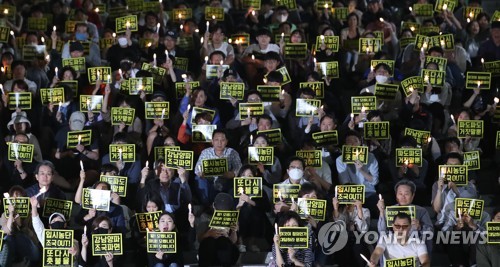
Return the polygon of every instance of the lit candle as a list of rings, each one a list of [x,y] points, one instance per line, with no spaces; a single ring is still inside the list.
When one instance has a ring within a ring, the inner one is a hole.
[[[362,114],[364,114],[366,110],[365,106],[362,106],[361,111]]]
[[[189,111],[191,106],[190,105],[189,103],[187,109]]]
[[[160,28],[160,23],[157,23],[157,27],[156,32],[158,35]]]
[[[190,202],[188,205],[189,214],[193,213],[192,212],[192,206]]]
[[[426,75],[424,77],[424,82],[429,83],[429,77],[430,76]]]
[[[15,96],[16,108],[20,107],[19,106],[19,97],[20,97],[19,93],[15,93]]]
[[[13,37],[14,35],[14,31],[10,31],[10,33]]]
[[[458,209],[459,220],[462,220],[462,210],[463,209],[459,208]]]
[[[475,199],[471,199],[473,200],[470,202],[469,210],[468,208],[468,214],[470,215],[472,207],[473,207],[475,203]]]
[[[184,83],[188,82],[187,81],[187,75],[186,74],[182,74],[181,76],[183,80]]]
[[[91,103],[90,98],[87,98],[86,102],[88,111],[92,110],[91,109]]]
[[[254,136],[250,135],[250,145],[254,144],[253,143],[253,137]]]
[[[216,19],[215,15],[212,15],[212,20],[215,20]]]
[[[18,145],[20,144],[17,143],[13,143],[13,147],[15,155],[16,160],[19,159]]]
[[[119,157],[119,161],[122,161],[122,149],[120,148],[118,149]]]
[[[370,72],[373,72],[374,70],[374,66],[372,64],[370,67]]]
[[[56,26],[53,26],[53,30],[55,33],[56,29]]]
[[[88,234],[87,233],[87,227],[85,224],[84,229],[84,235]]]
[[[3,195],[6,200],[7,198],[7,202],[10,206],[11,202],[10,204],[10,198],[9,200],[10,196],[9,193],[5,192]]]
[[[276,222],[274,226],[275,226],[275,234],[278,235],[278,226]]]
[[[220,65],[222,66],[224,62],[223,60],[220,60]]]
[[[497,97],[494,98],[494,103],[497,104],[499,103],[499,98]]]
[[[469,17],[472,19],[474,17],[474,13],[472,11],[469,13]]]
[[[58,75],[58,67],[55,67],[55,75]]]
[[[84,171],[84,166],[82,160],[80,160],[80,166],[82,171]]]
[[[156,67],[156,53],[154,53],[153,56],[153,66]]]
[[[442,40],[440,42],[441,47],[444,48],[445,46],[445,42],[446,41]]]
[[[325,3],[324,8],[327,9],[328,9],[329,6],[328,3]]]
[[[161,119],[164,119],[165,112],[165,108],[163,108],[162,112]]]
[[[325,36],[324,35],[320,35],[321,43],[322,45],[325,44]]]
[[[484,58],[481,58],[482,69],[483,68],[484,70]]]
[[[350,115],[351,121],[355,120],[354,119],[354,115],[352,112]]]
[[[34,197],[37,198],[41,195],[45,193],[47,191],[46,186],[42,186],[39,191]]]
[[[412,12],[412,7],[409,7],[409,11]]]
[[[201,37],[200,39],[200,43],[203,44],[204,42],[204,37]]]
[[[146,161],[145,167],[149,168],[149,161]]]
[[[121,69],[119,69],[119,74],[121,80],[123,76],[123,73]]]
[[[97,6],[95,9],[96,14],[97,13],[99,13],[99,8]]]
[[[333,197],[337,198],[338,194],[338,186],[335,186],[335,196]]]
[[[0,83],[0,89],[2,94],[5,94],[3,87],[2,83],[1,85]]]
[[[365,262],[367,262],[367,263],[370,267],[372,265],[370,261],[362,254],[360,252],[360,255]]]
[[[429,136],[427,140],[427,144],[428,144],[432,141],[432,137]]]
[[[179,12],[178,17],[179,21],[182,20],[182,14],[180,13]]]
[[[62,106],[62,102],[59,102],[58,111],[56,112],[60,113],[61,111]]]
[[[446,3],[445,4],[444,3],[442,7],[443,11],[447,10],[447,6],[448,7]]]
[[[358,149],[355,153],[355,158],[354,156],[353,160],[355,160],[355,161],[359,159],[359,151]]]
[[[412,93],[413,93],[414,89],[413,90],[413,86],[410,86],[409,88],[409,92]]]
[[[204,61],[205,59],[205,64],[208,64],[208,56],[205,56]]]
[[[278,197],[282,203],[283,200],[281,192],[281,190],[278,190],[278,194],[277,192]]]
[[[228,43],[232,43],[232,39],[230,37],[228,40]]]
[[[256,14],[254,10],[253,9],[251,13],[253,17],[254,15],[255,17],[255,13]]]
[[[109,73],[107,76],[107,83],[110,83],[111,81],[111,77]]]
[[[284,32],[282,32],[281,35],[281,41],[284,41]]]
[[[477,81],[477,88],[480,89],[481,83],[480,81]]]
[[[206,21],[206,32],[209,32],[209,28],[210,22],[208,21]]]
[[[384,20],[382,17],[380,18],[379,19],[380,22],[384,22]]]
[[[81,143],[81,139],[82,139],[81,135],[78,135],[78,145],[82,144]]]
[[[248,106],[247,111],[247,117],[250,118],[251,110]]]
[[[381,194],[377,195],[379,196],[379,200],[382,200],[382,195]]]
[[[251,58],[253,62],[255,59],[255,57],[252,53]]]
[[[453,115],[451,114],[450,116],[453,124],[456,124],[455,120]]]
[[[4,14],[8,15],[9,12],[8,9],[4,9]]]
[[[415,31],[415,27],[413,26],[411,26],[410,29],[413,33]]]
[[[130,21],[127,21],[126,24],[126,29],[129,30],[131,23],[130,25]]]

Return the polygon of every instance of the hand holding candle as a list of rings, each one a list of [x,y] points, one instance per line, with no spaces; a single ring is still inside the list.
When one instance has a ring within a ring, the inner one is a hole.
[[[189,214],[192,214],[192,206],[190,202],[188,205],[188,208]]]

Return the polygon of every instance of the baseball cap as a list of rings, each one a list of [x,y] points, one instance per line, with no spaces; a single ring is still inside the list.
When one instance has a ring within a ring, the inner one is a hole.
[[[86,122],[85,117],[83,113],[79,111],[74,111],[71,115],[69,121],[71,129],[74,130],[80,131],[81,130],[84,128],[85,120]]]
[[[230,76],[232,76],[236,78],[237,78],[237,74],[234,70],[230,69],[226,69],[223,74],[223,79],[225,79]]]
[[[70,42],[70,48],[69,46],[70,52],[77,51],[84,51],[84,49],[83,45],[79,42]]]
[[[214,201],[214,208],[217,210],[234,210],[234,200],[232,196],[226,193],[218,193],[215,198]]]
[[[167,98],[167,97],[165,93],[166,92],[160,91],[155,91],[152,96],[152,99],[159,97],[162,97],[165,101]]]
[[[168,32],[167,30],[166,37],[169,37],[174,39],[177,39],[177,33],[175,31],[171,30],[169,30]]]

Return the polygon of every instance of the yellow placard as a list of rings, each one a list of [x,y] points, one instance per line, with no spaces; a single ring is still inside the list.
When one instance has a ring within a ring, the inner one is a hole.
[[[426,145],[430,142],[431,134],[430,136],[430,131],[423,131],[410,128],[405,128],[404,135],[409,135],[415,138],[417,144],[421,146]]]
[[[401,82],[401,85],[406,96],[408,96],[415,90],[416,90],[420,93],[423,93],[424,90],[423,85],[423,78],[420,76],[414,76],[406,79]]]
[[[374,94],[378,99],[385,100],[390,100],[388,101],[395,100],[395,99],[399,90],[399,85],[397,84],[377,83],[376,82],[374,90]]]
[[[342,162],[346,163],[347,164],[354,164],[355,161],[358,160],[365,164],[369,163],[368,162],[368,156],[369,154],[368,147],[364,146],[351,146],[346,145],[342,146]]]
[[[422,166],[422,149],[420,148],[396,148],[396,152],[395,157],[396,167],[412,164],[416,165],[420,167]]]
[[[27,27],[28,31],[41,31],[45,32],[47,29],[47,18],[41,18],[29,17]]]
[[[413,11],[417,17],[432,17],[434,13],[434,8],[432,4],[414,4],[413,7]]]
[[[8,95],[8,105],[10,110],[15,110],[18,108],[22,110],[31,110],[32,106],[32,93],[30,92],[9,92]]]
[[[287,60],[293,59],[297,60],[302,59],[306,59],[308,54],[307,45],[307,43],[286,43],[284,49],[284,58]]]
[[[206,159],[202,160],[201,164],[201,168],[204,176],[207,177],[212,177],[221,176],[229,170],[228,166],[228,162],[227,158],[218,158],[216,159]]]
[[[327,49],[331,50],[333,52],[338,52],[340,44],[339,36],[317,36],[315,45],[316,51],[320,50],[322,45],[325,44]]]
[[[185,8],[181,9],[172,9],[172,20],[175,22],[179,22],[187,19],[191,19],[192,17],[192,9],[190,8]]]
[[[239,103],[238,110],[239,108],[239,116],[240,120],[244,120],[249,117],[255,117],[260,116],[264,114],[264,107],[263,103]]]
[[[475,199],[467,198],[455,198],[455,202],[454,210],[455,218],[458,218],[465,214],[469,214],[468,215],[475,220],[481,220],[484,207],[484,200]]]
[[[269,85],[259,85],[257,86],[257,90],[261,95],[261,100],[267,102],[275,102],[279,101],[280,97],[280,95],[282,92],[281,86]]]
[[[160,84],[163,78],[163,77],[167,72],[167,70],[165,68],[153,66],[151,64],[147,63],[143,63],[141,67],[141,70],[143,70],[147,71],[151,73],[153,77],[153,83],[156,84]]]
[[[237,224],[238,223],[239,211],[228,211],[216,210],[213,215],[210,221],[209,226],[210,227],[220,227],[229,228]]]
[[[463,14],[464,18],[472,20],[475,20],[478,14],[482,13],[484,8],[480,7],[466,6],[464,10],[463,9]]]
[[[377,53],[377,52],[381,51],[383,43],[382,42],[379,38],[359,38],[359,53],[367,54],[370,53]]]
[[[261,198],[262,196],[262,177],[235,177],[233,180],[233,195],[235,198],[239,198],[241,194],[242,193],[243,193],[248,196],[254,198]]]
[[[76,27],[77,24],[82,23],[87,23],[83,21],[79,21],[67,20],[65,23],[65,33],[67,34],[71,34],[75,33]]]
[[[486,72],[490,72],[492,76],[498,77],[499,75],[500,77],[500,60],[495,61],[485,62],[484,61],[483,67]]]
[[[410,44],[415,44],[416,38],[414,37],[403,37],[399,40],[400,46],[401,50],[402,49],[409,45]]]
[[[209,80],[215,79],[217,78],[223,74],[225,70],[229,69],[231,67],[228,65],[218,65],[208,64],[210,65],[206,65],[206,79]]]
[[[141,233],[144,233],[148,231],[153,231],[153,230],[158,228],[158,221],[162,213],[161,211],[156,211],[158,212],[142,213],[136,213],[136,219],[138,228]]]
[[[175,85],[176,95],[177,99],[180,99],[184,97],[186,93],[186,85],[189,84],[190,88],[195,88],[200,86],[200,82],[198,81],[191,81],[189,82],[176,82]]]
[[[22,46],[22,59],[25,61],[30,61],[42,58],[45,58],[46,50],[46,46],[44,45],[26,45]]]
[[[165,164],[167,167],[176,169],[183,168],[186,170],[193,170],[193,151],[173,150],[168,149],[170,150],[165,150],[165,158],[166,160]]]
[[[129,95],[139,95],[141,91],[144,91],[146,95],[147,94],[152,94],[153,92],[154,86],[153,77],[141,77],[139,78],[129,78]]]
[[[243,9],[246,10],[250,9],[251,8],[253,10],[260,10],[261,6],[261,0],[243,0]]]
[[[355,96],[351,97],[351,113],[355,114],[359,114],[363,112],[368,113],[369,111],[376,110],[377,108],[377,101],[375,96]]]
[[[92,130],[84,130],[80,131],[68,131],[67,136],[67,140],[66,144],[67,148],[74,148],[79,144],[80,144],[84,146],[88,146],[91,144],[92,140]]]
[[[466,88],[469,89],[474,89],[489,90],[491,86],[491,78],[492,74],[488,72],[467,72],[466,77]]]
[[[463,157],[464,161],[464,165],[466,165],[468,166],[468,170],[479,170],[481,166],[480,165],[480,156],[479,151],[470,151],[468,152],[464,152]]]
[[[422,69],[422,73],[421,76],[425,85],[429,84],[433,87],[444,87],[446,80],[445,81],[446,76],[446,72],[437,70]]]
[[[136,148],[135,144],[110,144],[109,147],[109,161],[112,162],[116,162],[120,160],[123,162],[135,162],[136,160]]]
[[[163,102],[145,102],[145,115],[146,119],[169,119],[169,103],[170,102],[167,101]]]
[[[274,184],[273,187],[273,203],[275,203],[281,201],[285,203],[290,204],[292,203],[292,198],[297,199],[298,199],[298,194],[300,190],[301,186],[300,184]]]
[[[487,239],[487,244],[500,244],[500,222],[488,222],[486,223]]]
[[[101,112],[103,100],[103,96],[101,95],[80,95],[80,111],[85,112],[92,111],[93,113],[97,113]]]
[[[339,68],[338,61],[332,61],[330,62],[317,62],[316,65],[317,70],[321,77],[335,78],[339,78]]]
[[[14,212],[22,218],[26,218],[30,213],[30,198],[28,197],[20,197],[12,198],[12,197],[8,199],[7,198],[3,198],[4,213],[6,216],[6,218],[9,218],[9,214],[8,207],[10,205],[14,205]]]
[[[339,185],[335,187],[335,195],[337,198],[339,203],[342,204],[352,204],[357,201],[361,201],[364,205],[365,199],[365,185]]]
[[[112,80],[111,81],[112,70],[111,72],[111,67],[92,67],[87,69],[88,80],[90,84],[95,84],[97,80],[101,80],[105,83],[110,84]]]
[[[307,167],[321,168],[322,166],[322,151],[320,150],[300,150],[296,151],[296,156],[302,158],[304,161]]]
[[[230,100],[228,99],[234,98],[238,100],[243,100],[244,98],[245,88],[245,84],[240,82],[221,82],[220,85],[220,99],[225,99]]]
[[[297,98],[296,101],[296,111],[295,115],[298,117],[309,117],[313,116],[318,115],[318,109],[319,109],[321,105],[321,101],[316,99],[309,99]]]
[[[71,215],[73,202],[71,201],[64,200],[51,198],[47,198],[44,203],[42,216],[45,217],[50,217],[50,215],[56,212],[63,214],[66,218],[70,218]]]
[[[175,57],[174,69],[175,68],[185,71],[188,71],[189,59],[187,58],[179,57]]]
[[[331,8],[332,17],[335,19],[343,21],[347,21],[347,17],[349,13],[350,13],[348,8],[346,7],[334,7],[336,8]]]
[[[103,181],[108,183],[111,187],[111,191],[118,194],[118,196],[122,197],[126,197],[127,193],[127,185],[128,177],[126,176],[119,176],[101,175],[100,177],[100,181]]]
[[[196,124],[195,120],[196,116],[200,113],[206,113],[210,115],[211,117],[211,122],[212,122],[216,114],[216,111],[211,109],[197,107],[193,107],[191,111],[191,121],[192,125],[194,125]]]
[[[484,121],[482,120],[458,120],[457,122],[458,138],[465,138],[469,137],[476,138],[481,138],[483,137],[484,129]]]
[[[248,34],[232,34],[231,36],[232,42],[233,40],[232,44],[238,46],[236,45],[240,45],[243,47],[247,47],[250,43],[250,35]]]
[[[63,87],[59,87],[55,88],[41,88],[40,91],[40,96],[42,104],[42,105],[46,105],[50,103],[54,103],[65,102],[64,89]]]
[[[282,143],[282,136],[280,127],[275,129],[266,130],[258,131],[257,130],[257,135],[261,134],[261,133],[265,135],[268,141],[268,145],[273,146],[274,146],[278,145]]]
[[[133,32],[138,30],[138,26],[137,15],[129,15],[127,16],[119,17],[115,19],[116,26],[115,28],[117,34],[128,31],[126,30],[129,29]]]
[[[122,122],[126,125],[130,126],[134,123],[135,117],[135,109],[133,108],[128,108],[112,107],[111,110],[111,121],[112,125],[120,125]]]
[[[0,42],[5,43],[7,43],[10,35],[10,28],[8,27],[0,27]]]
[[[109,48],[116,43],[116,42],[115,38],[100,38],[99,41],[99,46],[101,50],[103,50]]]
[[[75,69],[75,71],[79,72],[80,73],[85,73],[86,71],[86,64],[85,57],[80,57],[76,58],[70,58],[62,59],[62,67],[69,66]]]
[[[337,130],[334,130],[330,131],[325,131],[314,133],[312,135],[313,140],[315,141],[316,145],[320,146],[333,145],[338,145],[338,134]]]
[[[44,248],[43,251],[43,257],[42,266],[45,267],[54,267],[69,266],[73,266],[73,257],[74,256],[69,253],[69,249],[51,248]]]
[[[434,7],[434,11],[440,13],[444,10],[448,11],[452,13],[453,13],[457,3],[455,0],[437,0]]]
[[[202,125],[198,124],[200,125],[192,125],[192,135],[191,135],[193,144],[194,143],[207,143],[212,142],[212,140],[213,132],[217,129],[217,125]]]
[[[22,162],[27,162],[31,163],[33,160],[34,149],[34,145],[32,144],[26,144],[16,143],[10,142],[8,148],[8,160],[10,161],[14,161],[19,160]]]
[[[248,149],[248,163],[251,165],[257,165],[260,163],[264,165],[271,165],[271,167],[274,163],[274,147],[257,147],[249,146]]]
[[[53,248],[68,249],[73,247],[74,230],[68,230],[44,229],[43,232],[44,238],[44,242],[43,247],[46,248]]]
[[[280,249],[284,248],[305,249],[309,248],[309,231],[308,227],[279,227],[279,247]]]
[[[160,161],[165,161],[165,155],[166,155],[165,151],[169,149],[174,150],[180,150],[180,146],[161,146],[157,147],[154,147],[154,159],[155,161],[162,160]]]
[[[404,213],[409,214],[412,220],[416,218],[416,210],[415,206],[411,205],[413,206],[388,206],[385,208],[385,212],[386,226],[388,227],[392,227],[393,225],[394,217],[399,213]]]
[[[427,69],[428,68],[428,64],[433,63],[435,63],[440,71],[446,71],[447,63],[447,59],[443,57],[438,57],[426,56],[424,65]]]
[[[314,220],[321,221],[325,221],[326,209],[326,200],[317,199],[299,198],[298,199],[297,204],[298,208],[297,212],[301,218],[306,219],[311,216]]]
[[[324,99],[324,83],[323,81],[320,81],[316,82],[302,82],[298,85],[300,89],[305,88],[311,88],[315,93],[315,98],[318,99]]]
[[[224,8],[220,7],[212,7],[209,6],[205,7],[205,20],[210,21],[214,20],[219,21],[224,21]]]
[[[464,186],[468,184],[468,169],[466,165],[439,165],[439,173],[440,177],[444,178],[445,183],[446,182],[452,182],[456,184],[458,186]]]
[[[160,251],[164,253],[177,253],[177,243],[176,232],[148,232],[147,235],[146,240],[147,252],[156,254]]]
[[[111,191],[107,190],[102,190],[85,188],[83,189],[82,200],[82,208],[85,209],[94,209],[102,211],[109,211],[111,196]]]
[[[106,255],[110,253],[114,255],[123,255],[123,240],[122,233],[117,233],[113,234],[91,234],[92,240],[92,256],[102,256]]]
[[[292,80],[290,75],[286,67],[287,66],[284,66],[276,70],[277,71],[281,73],[283,77],[283,82],[282,80],[281,86],[285,85],[291,82]],[[264,76],[267,77],[267,76],[268,75]]]
[[[386,259],[384,262],[384,266],[387,267],[405,266],[406,267],[416,267],[416,261],[415,257],[405,257],[407,258],[391,259]]]
[[[390,123],[387,121],[383,121],[379,122],[364,122],[363,126],[364,130],[364,137],[366,140],[375,139],[380,140],[389,139],[390,137]]]

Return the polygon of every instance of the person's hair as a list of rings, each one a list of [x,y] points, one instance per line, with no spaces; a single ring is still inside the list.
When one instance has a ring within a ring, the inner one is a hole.
[[[450,158],[454,159],[458,159],[461,165],[462,163],[463,165],[463,159],[462,155],[458,154],[460,153],[453,152],[451,153],[449,153],[444,156],[444,162],[446,163]]]
[[[23,80],[22,80],[18,79],[20,80],[15,80],[13,81],[11,91],[13,91],[13,90],[16,86],[21,89],[25,91],[29,92],[29,87],[27,83]]]
[[[194,119],[195,122],[198,123],[200,119],[204,119],[203,120],[211,122],[212,120],[213,119],[211,114],[207,112],[200,112],[202,113],[197,113]]]
[[[45,160],[41,161],[36,167],[34,173],[37,174],[38,174],[40,167],[45,166],[49,167],[51,170],[53,175],[55,171],[55,167],[54,165],[51,161]]]
[[[189,103],[193,108],[194,106],[195,101],[196,103],[196,99],[199,93],[202,92],[204,93],[206,97],[208,97],[208,93],[207,92],[204,88],[200,87],[196,87],[192,92],[191,97]]]
[[[268,73],[267,77],[266,77],[268,82],[277,82],[281,84],[283,81],[283,76],[280,72],[276,71],[270,71],[272,72]]]
[[[490,16],[486,13],[484,12],[479,13],[476,17],[477,22],[478,21],[482,19],[484,17],[486,17],[487,22],[488,21],[490,20]]]
[[[226,56],[222,51],[216,50],[214,51],[211,53],[210,53],[209,57],[210,61],[214,55],[221,55],[223,59],[226,59]]]
[[[436,69],[439,70],[439,67],[437,63],[435,62],[431,62],[427,63],[424,67],[424,69],[428,69],[432,66],[435,66]]]
[[[409,135],[404,135],[400,140],[400,146],[402,147],[404,146],[417,147],[418,144],[414,137]]]
[[[299,89],[298,96],[300,96],[302,94],[310,96],[314,97],[312,98],[316,97],[316,94],[314,90],[310,87],[306,87]]]
[[[327,118],[333,119],[332,120],[336,125],[337,123],[337,121],[334,113],[332,112],[328,112],[330,113],[327,113],[323,116],[322,117],[320,120],[320,124]]]
[[[122,98],[117,101],[117,106],[119,106],[123,104],[124,103],[125,103],[131,107],[131,108],[135,108],[135,104],[133,99],[131,97],[127,96],[125,97],[120,97]]]
[[[427,54],[431,54],[433,52],[437,52],[441,54],[442,55],[444,55],[444,52],[443,48],[442,48],[439,46],[433,46],[435,47],[431,47],[428,51]]]
[[[445,146],[448,143],[455,143],[459,148],[461,144],[461,143],[459,139],[456,137],[450,137],[446,139],[445,142]]]
[[[64,74],[66,71],[70,71],[73,77],[73,79],[76,79],[77,77],[77,73],[73,67],[69,66],[65,66],[60,70],[59,74],[57,74],[59,79],[62,80],[63,80]]]
[[[280,11],[286,11],[288,14],[288,9],[285,5],[281,5],[281,6],[276,7],[274,12],[277,13]]]
[[[146,20],[147,18],[148,17],[154,17],[157,21],[158,19],[158,17],[156,13],[151,11],[147,11],[149,12],[146,12],[145,17]]]
[[[162,217],[165,216],[169,216],[172,220],[174,223],[174,232],[177,228],[175,222],[175,214],[165,211],[163,211],[158,218],[158,223],[159,223]]]
[[[466,32],[469,34],[473,33],[472,32],[472,27],[474,23],[477,23],[479,27],[479,22],[476,20],[471,20],[468,24],[467,22],[466,28]]]
[[[269,116],[271,115],[265,114],[261,115],[257,118],[257,124],[258,124],[260,120],[268,120],[271,124],[273,123],[273,119]]]
[[[305,195],[305,194],[309,194],[313,192],[314,192],[317,194],[319,193],[316,186],[312,183],[308,182],[306,182],[302,184],[300,189],[298,193],[298,196],[299,198]]]
[[[113,143],[121,142],[128,143],[129,143],[129,137],[127,133],[125,132],[119,132],[115,134],[113,138]]]
[[[210,33],[213,33],[219,30],[221,31],[221,33],[225,35],[226,34],[226,30],[224,25],[219,23],[215,24],[211,24],[210,27]]]
[[[259,91],[255,90],[250,90],[248,91],[247,91],[245,99],[245,102],[248,102],[248,97],[251,95],[258,95],[260,99],[262,99],[262,95]]]
[[[227,139],[227,134],[225,130],[223,129],[216,129],[213,131],[212,138],[213,139],[217,133],[223,134],[225,138],[226,137]]]
[[[119,173],[119,168],[114,165],[110,163],[106,163],[108,164],[103,164],[101,167],[101,173],[107,173],[115,171],[113,172],[118,173]]]
[[[393,72],[393,71],[390,67],[390,66],[384,63],[380,63],[376,65],[374,69],[376,71],[381,68],[385,69],[391,76]]]
[[[359,17],[356,13],[352,12],[353,13],[348,14],[346,19],[348,22],[351,17],[355,17],[357,19],[357,23],[358,27],[360,23]]]
[[[97,228],[98,228],[100,223],[104,221],[107,221],[109,225],[110,228],[108,229],[112,230],[113,226],[112,220],[107,216],[103,215],[100,216],[94,219],[94,221],[92,223],[92,227],[91,231],[92,231]]]
[[[416,191],[416,187],[415,183],[407,179],[403,179],[396,183],[396,185],[394,187],[394,191],[397,192],[397,189],[401,186],[409,186],[412,193],[414,195]]]
[[[267,135],[264,134],[264,133],[260,133],[256,135],[254,139],[255,140],[257,140],[257,138],[262,138],[267,142],[265,143],[269,143],[269,141]]]
[[[303,226],[304,224],[300,217],[296,212],[292,211],[286,211],[282,213],[278,220],[278,226],[281,227],[285,225],[285,223],[292,219],[295,219],[298,223],[299,226]]]
[[[238,177],[242,177],[243,173],[247,170],[250,170],[252,173],[254,177],[260,177],[262,175],[257,167],[252,165],[246,164],[241,167],[238,173]]]
[[[345,136],[345,140],[347,140],[348,137],[353,136],[357,138],[361,141],[362,140],[361,136],[359,132],[353,130],[349,130],[346,134]]]
[[[316,81],[321,81],[321,75],[316,71],[312,71],[314,72],[310,72],[307,76],[308,79],[309,77],[315,80]]]
[[[295,161],[300,161],[302,165],[303,169],[304,168],[306,167],[304,159],[300,157],[294,156],[293,156],[289,159],[288,164],[287,166],[289,167],[292,162]]]
[[[146,194],[146,195],[143,200],[142,207],[142,212],[147,212],[147,204],[148,202],[152,202],[156,204],[158,208],[158,210],[163,211],[164,207],[164,204],[162,199],[160,195],[158,194]]]
[[[393,220],[393,224],[396,220],[397,219],[406,219],[410,224],[411,222],[411,216],[409,214],[402,212],[400,212],[396,214]]]
[[[369,122],[372,118],[379,117],[380,117],[382,121],[383,119],[383,115],[381,111],[379,110],[372,110],[374,111],[370,111],[367,115],[367,119]]]
[[[85,31],[88,33],[89,28],[87,24],[83,22],[79,22],[81,23],[76,23],[74,29],[76,34],[76,30],[80,27],[84,27],[88,30]]]
[[[298,33],[299,34],[301,38],[301,42],[303,43],[307,41],[305,38],[305,35],[303,31],[299,29],[295,29],[297,30],[292,31],[290,35],[291,36]]]
[[[492,213],[491,214],[491,219],[492,219],[494,218],[496,214],[500,213],[500,207],[495,207]]]
[[[24,188],[18,185],[15,185],[11,187],[8,192],[11,197],[13,196],[15,192],[19,192],[22,197],[26,197],[28,196],[27,193]]]
[[[100,184],[104,184],[105,185],[107,189],[102,189],[105,190],[111,190],[111,186],[108,182],[102,181],[98,181],[93,185],[93,189],[96,189]]]
[[[73,100],[74,93],[72,88],[66,84],[64,83],[59,83],[58,82],[57,87],[62,87],[64,90],[64,99],[67,103],[68,102]]]

